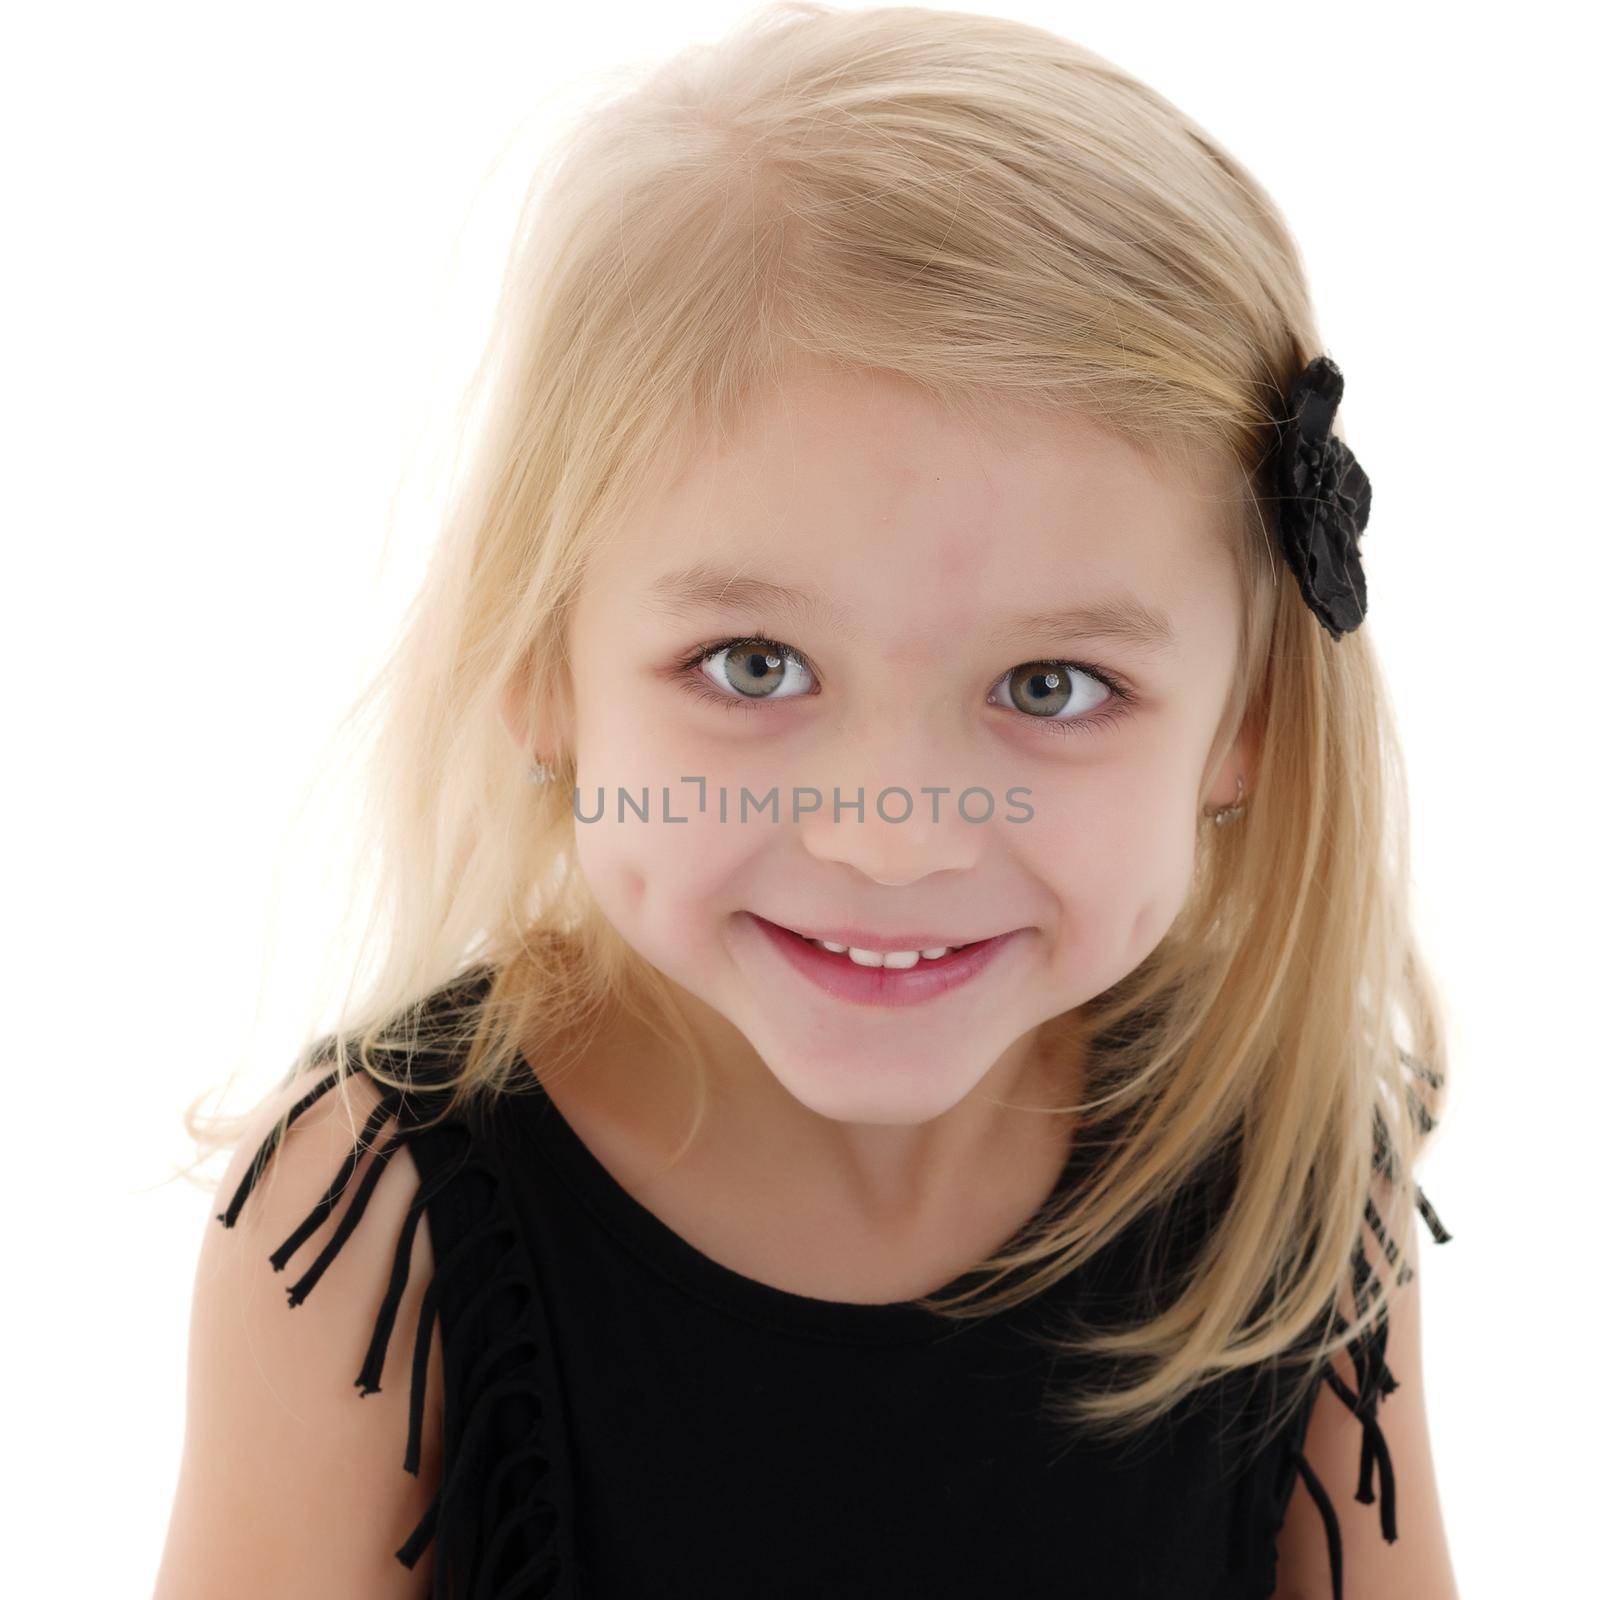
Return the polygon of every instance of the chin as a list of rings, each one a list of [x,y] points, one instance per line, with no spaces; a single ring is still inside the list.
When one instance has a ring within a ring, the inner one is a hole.
[[[832,1054],[819,1050],[797,1055],[792,1044],[766,1050],[757,1034],[747,1034],[773,1076],[793,1098],[819,1116],[838,1122],[914,1127],[934,1120],[961,1102],[982,1081],[988,1061],[931,1061],[925,1052],[911,1052],[863,1040],[861,1049]]]

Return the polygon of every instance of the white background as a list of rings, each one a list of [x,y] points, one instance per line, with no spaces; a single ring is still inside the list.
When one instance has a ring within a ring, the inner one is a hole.
[[[218,1204],[169,1172],[187,1153],[179,1107],[237,1070],[236,1110],[275,1079],[328,959],[350,829],[343,778],[325,777],[335,722],[392,635],[431,536],[453,408],[479,351],[516,204],[544,137],[614,73],[719,33],[742,9],[733,5],[323,4],[46,6],[12,16],[0,77],[4,175],[3,514],[10,1008],[5,1180],[12,1593],[148,1595],[158,1561],[181,1448],[188,1300],[198,1238]],[[988,9],[1051,26],[1133,70],[1211,129],[1278,198],[1307,256],[1327,346],[1345,371],[1347,433],[1377,487],[1365,551],[1375,634],[1401,716],[1412,792],[1417,912],[1450,1012],[1456,1089],[1423,1183],[1457,1238],[1423,1250],[1427,1392],[1454,1561],[1466,1597],[1592,1592],[1594,1402],[1582,1305],[1593,1258],[1594,783],[1595,394],[1591,256],[1593,44],[1576,9],[1526,4],[1488,18],[1454,5],[1018,3]],[[1358,1515],[1352,1484],[1329,1485],[1343,1516]]]

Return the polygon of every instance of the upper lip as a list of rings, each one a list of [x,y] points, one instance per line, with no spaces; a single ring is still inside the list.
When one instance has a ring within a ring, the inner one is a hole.
[[[857,926],[839,925],[805,928],[789,924],[777,924],[802,936],[859,949],[881,952],[904,952],[972,944],[997,935],[975,935],[956,937],[943,933],[930,933],[923,931],[890,934]]]

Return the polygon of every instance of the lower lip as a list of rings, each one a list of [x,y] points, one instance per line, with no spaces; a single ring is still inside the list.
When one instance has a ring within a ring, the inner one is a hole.
[[[836,955],[818,948],[800,935],[753,913],[747,913],[762,933],[801,975],[833,997],[855,1004],[886,1007],[920,1005],[973,981],[1026,930],[1019,929],[971,944],[959,951],[906,969],[862,966],[845,955]]]

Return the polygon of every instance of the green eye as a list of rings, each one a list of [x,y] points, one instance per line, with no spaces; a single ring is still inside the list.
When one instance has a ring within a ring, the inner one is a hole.
[[[1083,668],[1064,663],[1028,663],[1015,669],[1002,679],[996,690],[1005,696],[1000,702],[1031,717],[1055,718],[1071,704],[1080,714],[1092,713],[1116,697],[1117,691],[1108,681]],[[1080,679],[1105,691],[1100,699],[1081,704],[1084,696],[1074,679]]]
[[[717,648],[698,658],[697,663],[718,686],[743,698],[754,699],[788,698],[808,691],[811,686],[809,670],[796,653],[787,647],[764,640],[741,640]]]
[[[1137,704],[1135,693],[1108,671],[1075,662],[1035,661],[1016,666],[992,688],[985,702],[1015,712],[1032,726],[1055,734],[1100,729],[1126,714]],[[686,690],[697,698],[731,710],[750,711],[767,701],[803,698],[817,693],[815,673],[796,649],[769,638],[745,636],[705,646],[678,664],[678,674]],[[1094,685],[1104,693],[1093,699]]]

